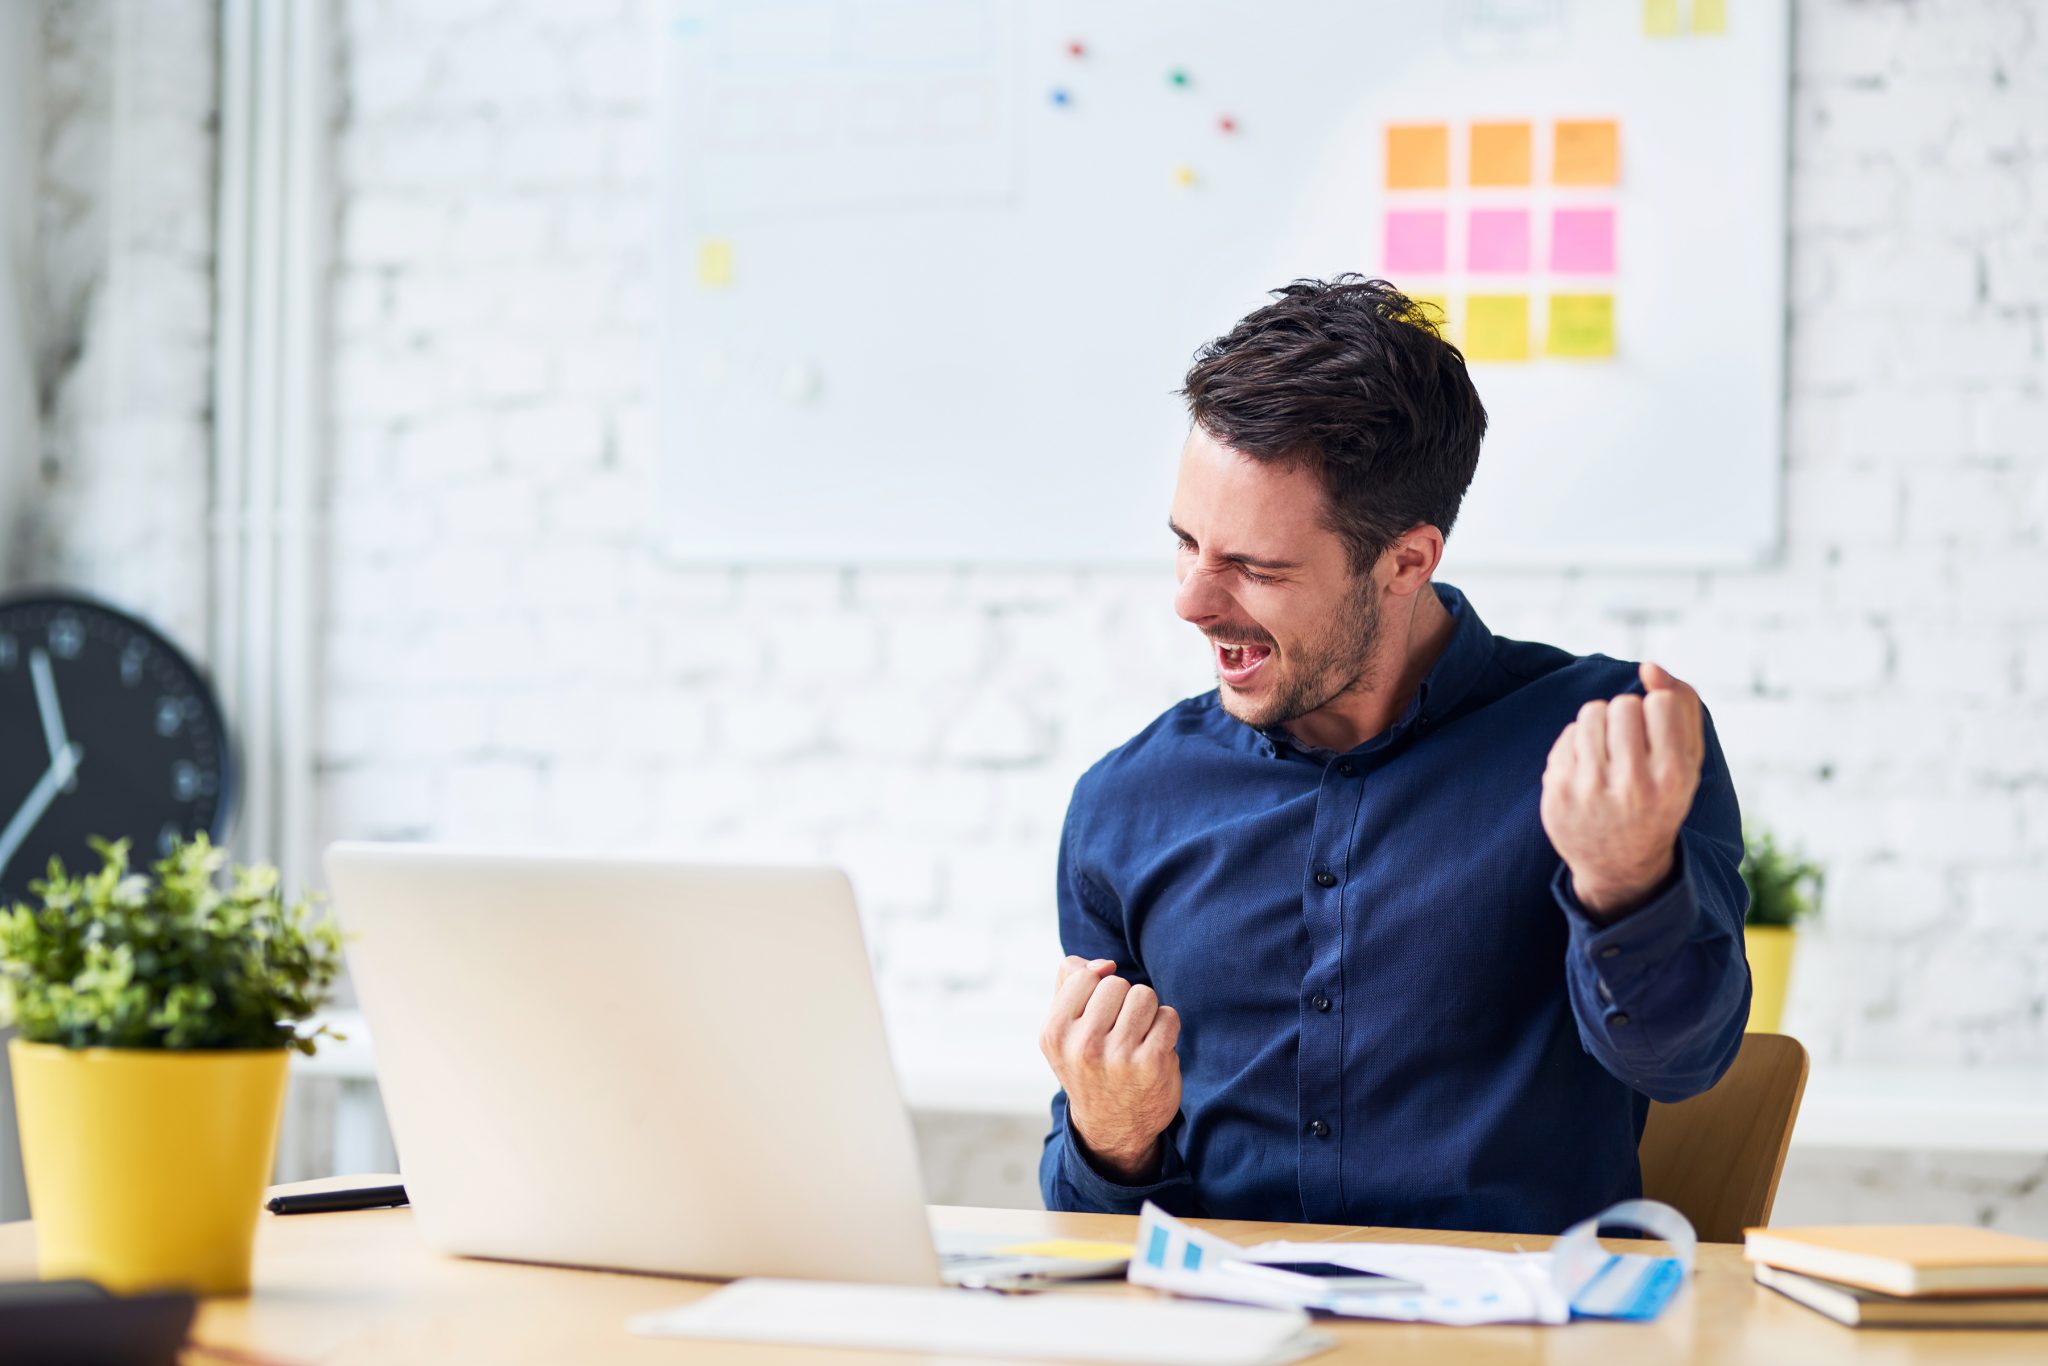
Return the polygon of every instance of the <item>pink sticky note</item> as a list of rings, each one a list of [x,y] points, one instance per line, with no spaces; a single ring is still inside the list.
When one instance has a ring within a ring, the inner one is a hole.
[[[1385,222],[1384,267],[1390,272],[1442,273],[1446,262],[1446,214],[1442,211],[1388,211]]]
[[[1610,208],[1594,209],[1559,209],[1553,214],[1550,265],[1553,272],[1611,274],[1614,270],[1614,210]]]
[[[1529,248],[1530,222],[1527,210],[1473,210],[1469,217],[1467,269],[1475,273],[1522,273],[1528,271],[1530,256]]]

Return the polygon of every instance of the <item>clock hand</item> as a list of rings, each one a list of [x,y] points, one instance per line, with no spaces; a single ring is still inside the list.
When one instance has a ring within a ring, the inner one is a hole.
[[[71,782],[83,751],[76,745],[70,744],[57,754],[53,763],[31,790],[24,802],[0,833],[0,876],[4,874],[19,846],[55,799],[61,789]]]
[[[31,651],[30,665],[39,711],[51,757],[52,768],[58,766],[68,743],[49,657],[45,650],[38,648]],[[67,791],[74,786],[68,775],[63,782]]]

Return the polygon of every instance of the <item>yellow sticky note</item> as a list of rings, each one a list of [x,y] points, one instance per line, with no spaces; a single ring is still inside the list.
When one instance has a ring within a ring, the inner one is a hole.
[[[1386,187],[1391,189],[1440,188],[1448,186],[1448,126],[1438,124],[1389,125],[1386,131]]]
[[[1607,186],[1618,184],[1619,154],[1619,129],[1617,120],[1559,120],[1555,126],[1552,182],[1559,185]]]
[[[730,240],[713,239],[700,242],[697,267],[697,277],[699,285],[705,287],[724,287],[732,282],[733,249]]]
[[[1646,36],[1657,37],[1674,36],[1679,30],[1679,15],[1678,0],[1644,0],[1643,17],[1643,29]]]
[[[1475,122],[1471,127],[1469,183],[1474,186],[1525,186],[1531,184],[1531,157],[1532,135],[1530,122]]]
[[[1718,35],[1727,32],[1727,19],[1726,0],[1693,0],[1692,13],[1692,33]]]
[[[1433,324],[1440,335],[1449,337],[1449,313],[1448,296],[1437,293],[1416,293],[1408,296],[1428,321]]]
[[[1090,1261],[1109,1260],[1132,1257],[1134,1250],[1133,1244],[1073,1239],[1051,1239],[997,1247],[989,1250],[996,1255],[1030,1257],[1044,1257]]]
[[[1529,359],[1529,300],[1527,295],[1475,295],[1466,300],[1464,354],[1470,360],[1518,361]]]
[[[1545,350],[1552,357],[1584,359],[1607,358],[1615,355],[1614,298],[1609,294],[1555,294],[1550,297]]]

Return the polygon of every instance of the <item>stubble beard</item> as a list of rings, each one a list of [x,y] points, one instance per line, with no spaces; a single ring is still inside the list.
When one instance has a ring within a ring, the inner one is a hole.
[[[1382,623],[1376,587],[1368,578],[1361,582],[1328,632],[1299,648],[1299,656],[1272,697],[1254,705],[1219,679],[1219,696],[1227,714],[1261,731],[1286,724],[1317,711],[1348,694],[1370,690],[1375,678],[1373,658]]]

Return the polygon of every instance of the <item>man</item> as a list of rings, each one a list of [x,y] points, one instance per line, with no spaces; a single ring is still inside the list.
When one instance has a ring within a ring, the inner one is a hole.
[[[1665,671],[1493,636],[1461,593],[1432,581],[1478,454],[1486,417],[1459,352],[1385,281],[1297,281],[1200,353],[1183,388],[1192,413],[1169,524],[1179,543],[1177,612],[1211,640],[1219,689],[1178,704],[1091,769],[1076,786],[1063,831],[1057,891],[1066,953],[1041,1045],[1061,1084],[1040,1169],[1047,1208],[1134,1212],[1149,1198],[1171,1212],[1219,1217],[1553,1233],[1640,1188],[1636,1149],[1650,1100],[1675,1101],[1711,1087],[1736,1055],[1749,1006],[1739,812],[1727,768],[1695,692]]]

